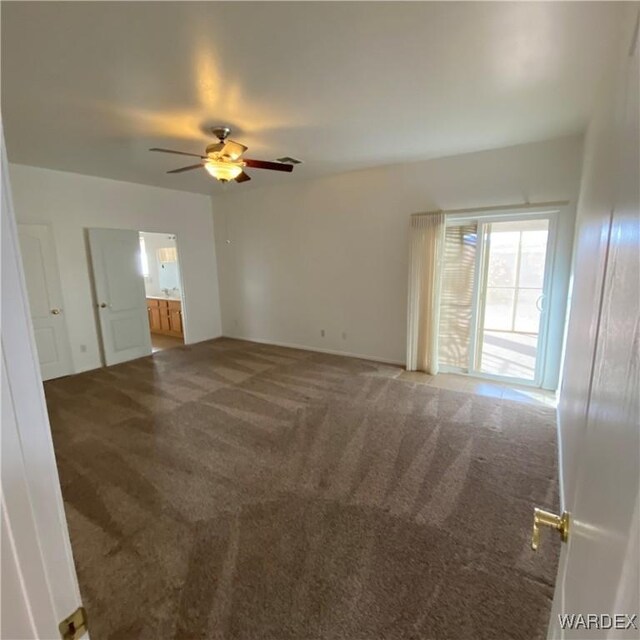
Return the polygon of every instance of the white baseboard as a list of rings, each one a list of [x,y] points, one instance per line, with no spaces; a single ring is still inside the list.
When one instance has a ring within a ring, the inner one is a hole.
[[[364,354],[314,347],[292,343],[280,342],[236,335],[226,334],[220,337],[232,339],[242,340],[256,343],[282,347],[327,354],[354,358],[386,364],[405,367],[405,363],[400,361]]]

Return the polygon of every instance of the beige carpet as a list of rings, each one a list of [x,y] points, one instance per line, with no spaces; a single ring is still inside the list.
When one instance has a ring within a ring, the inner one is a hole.
[[[47,383],[46,391],[74,555],[93,640],[165,639],[393,639],[397,638],[480,639],[545,638],[559,543],[547,534],[537,555],[528,549],[533,506],[557,507],[554,410],[439,389],[396,379],[398,368],[347,358],[223,339],[165,351],[144,359]]]

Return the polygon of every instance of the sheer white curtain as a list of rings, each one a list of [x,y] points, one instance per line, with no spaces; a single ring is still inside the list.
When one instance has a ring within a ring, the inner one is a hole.
[[[406,367],[408,371],[422,371],[434,375],[438,372],[438,332],[440,309],[440,294],[442,275],[442,260],[444,249],[445,223],[445,214],[439,213],[418,214],[411,216],[410,229],[409,280],[407,346],[407,363]]]

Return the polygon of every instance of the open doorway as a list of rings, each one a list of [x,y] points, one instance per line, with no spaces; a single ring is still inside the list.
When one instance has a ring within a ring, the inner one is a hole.
[[[141,264],[144,281],[152,349],[153,353],[184,345],[183,304],[183,296],[176,236],[172,234],[140,231],[139,233]]]

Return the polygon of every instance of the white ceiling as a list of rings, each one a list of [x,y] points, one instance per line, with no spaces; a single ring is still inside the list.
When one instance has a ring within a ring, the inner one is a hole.
[[[598,82],[610,59],[620,7],[610,2],[473,3],[325,2],[2,2],[2,109],[10,161],[208,194],[221,187],[203,170],[168,176],[165,171],[192,163],[187,158],[147,152],[153,145],[200,153],[211,139],[206,126],[224,124],[233,127],[233,138],[249,146],[248,157],[270,160],[287,154],[305,161],[290,175],[252,169],[253,182],[227,187],[241,189],[379,165],[449,155],[545,139],[581,131],[588,120]]]

